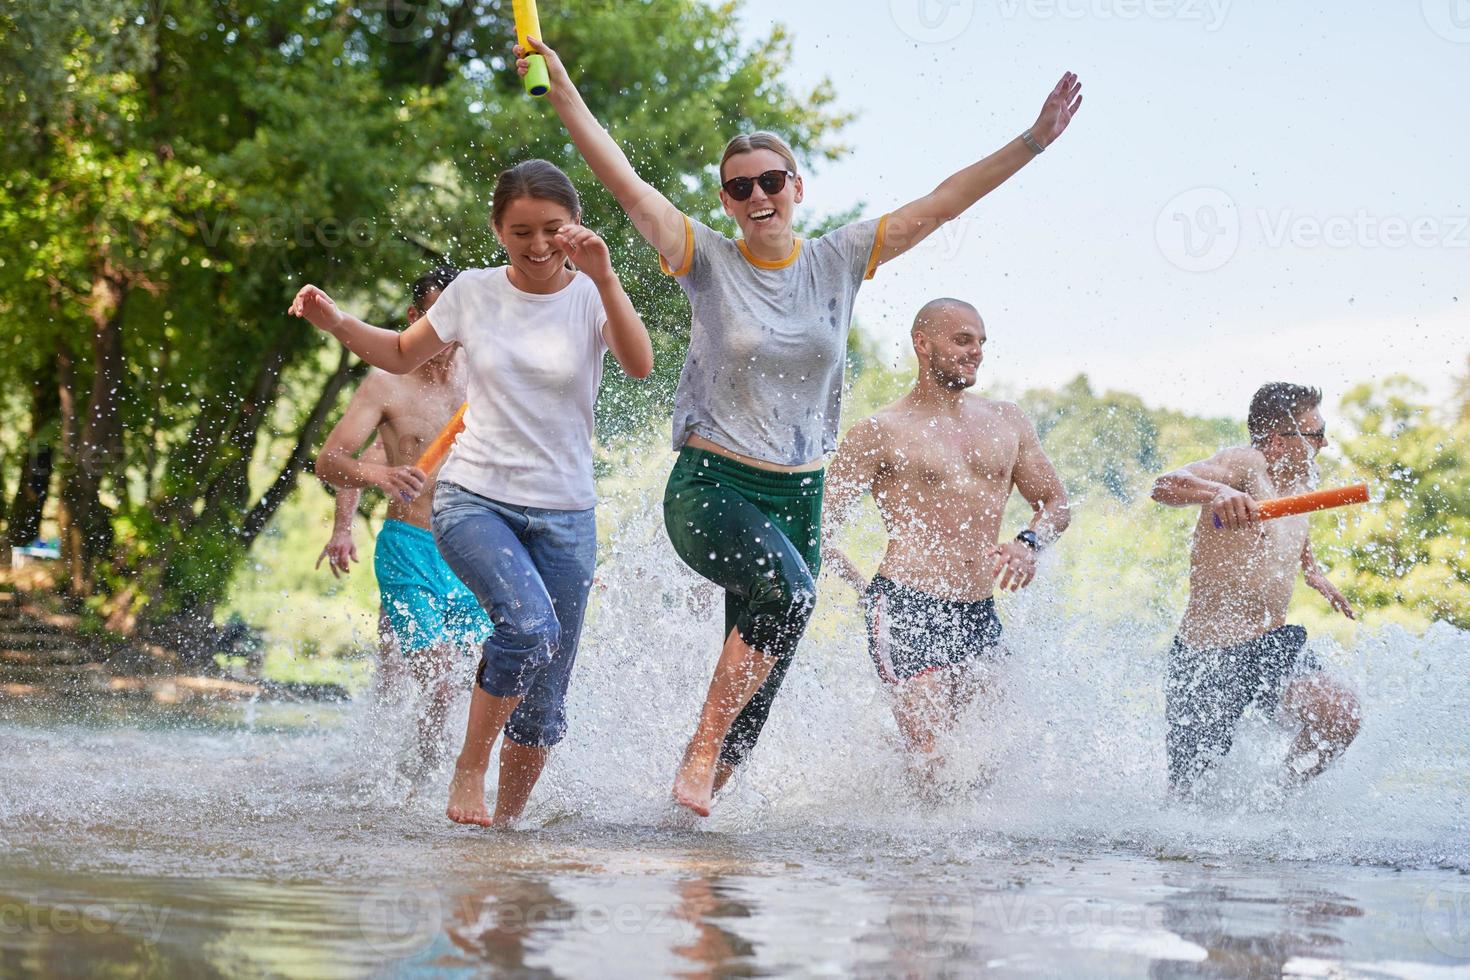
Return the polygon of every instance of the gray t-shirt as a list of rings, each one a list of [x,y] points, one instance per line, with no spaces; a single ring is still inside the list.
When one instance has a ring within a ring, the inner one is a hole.
[[[677,388],[673,414],[673,447],[678,450],[692,434],[744,455],[779,465],[801,465],[836,448],[847,340],[855,297],[862,282],[874,274],[887,217],[851,223],[813,240],[798,240],[793,254],[783,262],[769,264],[750,255],[745,246],[690,218],[683,261],[679,269],[662,268],[677,279],[692,306],[691,342]]]

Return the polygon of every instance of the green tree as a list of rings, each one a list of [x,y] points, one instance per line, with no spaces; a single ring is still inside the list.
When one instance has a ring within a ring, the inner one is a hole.
[[[432,264],[480,265],[498,259],[487,224],[489,194],[498,171],[532,155],[563,165],[585,194],[586,221],[608,237],[619,270],[656,336],[659,375],[651,387],[610,384],[607,396],[636,419],[670,390],[687,341],[688,306],[573,152],[548,106],[525,97],[508,63],[509,2],[338,3],[325,0],[18,0],[0,15],[0,124],[0,310],[5,316],[0,376],[9,391],[52,390],[55,399],[0,405],[26,443],[8,446],[0,491],[28,464],[34,486],[47,448],[56,470],[55,514],[61,527],[69,591],[96,603],[114,625],[207,620],[248,550],[296,485],[361,366],[282,311],[301,283],[315,281],[362,315],[387,324],[403,306],[404,283]],[[785,81],[792,45],[779,29],[750,46],[735,4],[674,0],[566,0],[545,12],[543,28],[567,55],[595,112],[608,121],[644,173],[691,213],[716,221],[713,167],[726,136],[754,125],[781,130],[807,161],[842,153],[830,87],[797,93]]]
[[[1405,610],[1470,629],[1470,561],[1466,550],[1470,535],[1470,417],[1465,404],[1438,409],[1423,403],[1424,387],[1405,377],[1396,377],[1375,385],[1360,385],[1343,397],[1342,410],[1356,430],[1341,441],[1343,453],[1354,471],[1366,477],[1382,499],[1345,519],[1342,540],[1331,549],[1332,558],[1351,567],[1347,595],[1367,608]]]

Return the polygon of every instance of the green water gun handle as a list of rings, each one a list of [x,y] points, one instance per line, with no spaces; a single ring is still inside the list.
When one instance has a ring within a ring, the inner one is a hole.
[[[527,36],[542,37],[536,0],[513,0],[513,10],[518,41],[523,50],[531,51]],[[551,89],[548,69],[543,55],[531,53],[527,55],[529,69],[523,80],[526,93],[534,97],[544,97]]]

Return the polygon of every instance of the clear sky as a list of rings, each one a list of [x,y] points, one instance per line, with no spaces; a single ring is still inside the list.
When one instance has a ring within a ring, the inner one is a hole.
[[[900,362],[913,312],[929,297],[954,294],[979,306],[990,337],[985,373],[1014,387],[1057,384],[1085,371],[1098,387],[1132,390],[1154,405],[1239,416],[1260,382],[1282,379],[1322,385],[1333,405],[1349,383],[1403,372],[1445,397],[1470,351],[1470,0],[744,0],[752,44],[778,20],[796,41],[795,82],[803,88],[829,76],[841,106],[861,114],[844,136],[853,153],[808,175],[806,206],[820,213],[862,202],[873,216],[928,191],[943,177],[995,149],[1029,125],[1064,69],[1080,73],[1085,104],[1062,140],[925,247],[883,268],[859,296],[855,321]]]

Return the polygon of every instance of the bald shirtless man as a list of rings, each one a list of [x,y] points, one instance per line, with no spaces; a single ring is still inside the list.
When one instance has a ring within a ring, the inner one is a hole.
[[[1287,383],[1271,383],[1255,392],[1248,415],[1249,446],[1235,446],[1157,478],[1151,497],[1165,505],[1201,507],[1192,542],[1189,601],[1169,656],[1166,686],[1167,744],[1170,789],[1177,796],[1193,796],[1199,779],[1231,748],[1235,727],[1252,703],[1298,731],[1281,774],[1284,785],[1296,785],[1318,775],[1355,738],[1360,710],[1353,695],[1326,674],[1305,646],[1306,630],[1285,622],[1299,567],[1307,584],[1325,597],[1333,609],[1353,619],[1353,610],[1312,557],[1307,516],[1260,521],[1257,501],[1308,491],[1315,475],[1314,457],[1327,443],[1318,390]]]
[[[899,400],[853,425],[839,448],[828,475],[828,538],[864,492],[872,492],[888,533],[888,545],[877,574],[869,583],[843,552],[830,545],[825,551],[831,567],[864,596],[871,656],[882,680],[893,687],[893,711],[921,778],[931,776],[942,761],[935,752],[934,732],[949,728],[983,686],[985,670],[1001,658],[1001,624],[994,611],[993,589],[1017,591],[1035,578],[1037,552],[1055,541],[1069,523],[1067,495],[1031,424],[1015,404],[968,394],[983,358],[986,330],[975,307],[957,299],[938,299],[927,304],[915,317],[911,337],[919,369],[914,388]],[[1014,487],[1035,511],[1029,526],[1004,544],[999,542],[1004,509]]]
[[[424,448],[434,439],[465,400],[467,381],[455,344],[414,371],[401,376],[374,369],[364,379],[326,441],[315,465],[318,477],[340,488],[334,536],[324,551],[335,575],[357,559],[349,528],[360,489],[377,486],[389,497],[388,513],[376,541],[374,564],[384,620],[393,643],[429,701],[419,720],[420,771],[432,769],[440,755],[443,722],[454,693],[453,655],[467,646],[478,647],[492,630],[481,605],[440,557],[430,529],[433,491],[416,463]],[[423,317],[456,275],[453,269],[437,269],[414,282],[407,319],[410,324]],[[359,458],[354,455],[372,438],[371,448]],[[396,658],[384,656],[385,671]]]

